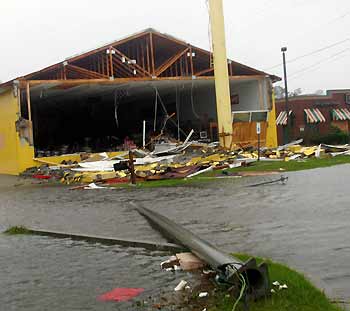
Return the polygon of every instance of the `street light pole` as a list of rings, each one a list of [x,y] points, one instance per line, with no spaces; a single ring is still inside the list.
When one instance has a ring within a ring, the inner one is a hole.
[[[286,145],[288,143],[289,143],[289,114],[288,95],[288,89],[287,80],[286,61],[285,52],[287,51],[287,47],[282,47],[281,50],[283,57],[283,62],[284,76],[285,94],[285,109],[287,116],[287,121],[285,133],[285,137],[284,137]]]

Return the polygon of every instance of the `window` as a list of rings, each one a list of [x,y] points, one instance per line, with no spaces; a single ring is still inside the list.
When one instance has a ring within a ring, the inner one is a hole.
[[[260,122],[267,121],[268,113],[269,112],[263,111],[261,112],[252,112],[251,115],[252,113],[251,117],[251,121],[256,122]]]
[[[245,112],[233,112],[233,122],[262,122],[267,121],[268,115],[268,111],[247,111]]]
[[[233,113],[233,122],[250,122],[250,112],[241,112],[239,113]]]
[[[345,102],[348,104],[350,104],[350,94],[345,94]]]

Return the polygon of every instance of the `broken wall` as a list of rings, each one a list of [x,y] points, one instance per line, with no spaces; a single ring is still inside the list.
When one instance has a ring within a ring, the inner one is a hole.
[[[17,175],[28,167],[36,165],[33,160],[34,154],[34,149],[26,139],[20,137],[18,126],[16,128],[16,123],[20,118],[18,97],[16,97],[12,88],[0,93],[0,174],[6,174]]]
[[[230,87],[231,95],[237,94],[239,99],[239,104],[232,104],[232,111],[242,111],[265,110],[271,110],[271,102],[269,94],[269,81],[265,78],[263,79],[259,79],[252,81],[244,81],[236,83],[231,83]]]

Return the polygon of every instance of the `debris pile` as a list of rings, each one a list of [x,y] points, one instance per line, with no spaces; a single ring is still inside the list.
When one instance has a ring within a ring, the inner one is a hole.
[[[129,183],[132,175],[135,181],[147,181],[168,179],[189,178],[214,170],[223,170],[247,165],[258,160],[265,161],[303,161],[308,158],[314,157],[318,158],[327,156],[350,155],[350,145],[336,146],[322,144],[318,146],[305,147],[301,145],[302,139],[276,148],[261,148],[259,153],[256,147],[250,146],[243,147],[236,144],[230,151],[220,148],[218,142],[210,143],[204,143],[196,141],[188,141],[192,132],[183,143],[177,143],[163,141],[153,146],[153,152],[146,149],[133,149],[129,151],[94,153],[75,154],[71,159],[65,155],[65,159],[56,164],[48,158],[39,158],[34,160],[41,162],[41,166],[28,169],[22,174],[41,180],[58,180],[65,184],[80,183],[86,186],[93,183],[97,184],[108,184]]]

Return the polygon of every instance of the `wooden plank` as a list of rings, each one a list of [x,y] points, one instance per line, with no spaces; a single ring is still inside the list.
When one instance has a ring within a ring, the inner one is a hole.
[[[108,78],[110,76],[110,72],[109,59],[107,54],[104,54],[105,61],[107,74]]]
[[[191,76],[195,75],[194,74],[194,70],[193,59],[193,54],[192,56],[193,51],[191,47],[190,46],[190,51],[189,49],[190,55],[190,60]]]
[[[64,67],[68,67],[68,71],[70,69],[77,72],[92,78],[108,78],[108,77],[104,75],[94,71],[91,71],[87,69],[77,66],[70,64],[68,64]]]
[[[189,45],[184,41],[182,41],[175,38],[171,36],[168,36],[158,32],[153,32],[154,35],[168,40],[183,46],[187,47]]]
[[[141,53],[142,63],[142,67],[145,71],[146,70],[145,67],[145,59],[144,46],[145,45],[141,44]]]
[[[189,66],[188,61],[188,57],[185,53],[184,61],[185,65],[185,73],[187,77],[189,74]]]
[[[114,71],[113,67],[112,54],[112,48],[110,45],[109,50],[109,56],[108,54],[109,58],[110,74],[110,78],[114,78]]]
[[[105,67],[105,63],[103,58],[103,54],[102,54],[98,57],[100,58],[101,66],[101,73],[104,75],[106,75]]]
[[[66,80],[67,78],[67,74],[66,65],[63,65],[63,79]]]
[[[58,70],[62,64],[63,63],[59,63],[55,64],[51,66],[45,68],[38,71],[36,71],[25,76],[23,78],[27,79],[36,75],[39,74],[47,72],[54,70]],[[11,82],[14,80],[9,81]]]
[[[31,86],[43,84],[68,85],[93,84],[113,84],[133,82],[146,81],[181,81],[192,80],[192,77],[187,77],[159,77],[155,78],[147,77],[118,78],[113,81],[106,79],[84,79],[50,80],[20,80],[20,87],[25,89],[27,81]],[[266,76],[234,76],[229,79],[232,80],[242,81],[256,79],[264,79]],[[209,80],[214,81],[214,77],[210,76],[200,76],[195,80]]]
[[[143,69],[140,65],[136,64],[131,64],[125,64],[125,66],[131,67],[136,70],[138,70],[142,72],[144,76],[151,76],[151,74]],[[131,61],[131,59],[120,51],[114,48],[112,48],[115,52],[117,54],[121,57],[123,57],[127,60],[125,61]]]
[[[133,74],[133,70],[132,70],[128,67],[123,64],[121,60],[116,57],[114,57],[113,60],[113,62],[116,66],[116,70],[118,69],[124,74],[128,77],[130,77],[134,76]]]
[[[184,76],[183,71],[183,63],[181,57],[179,61],[179,66],[180,76]]]
[[[157,68],[155,75],[158,76],[162,73],[172,65],[186,53],[189,51],[189,48],[184,49],[186,50],[181,51],[175,55],[171,57],[161,65]]]
[[[215,69],[213,68],[214,67],[210,68],[200,71],[196,73],[195,72],[195,76],[201,76],[203,74],[211,72]]]
[[[150,48],[151,64],[152,75],[155,76],[155,57],[154,53],[153,38],[152,32],[150,32],[149,36]]]
[[[144,31],[146,32],[139,33],[131,36],[109,44],[99,48],[93,50],[83,54],[67,59],[67,60],[71,62],[87,57],[91,55],[102,51],[107,49],[111,46],[116,47],[129,41],[148,35],[149,33],[148,31]]]

